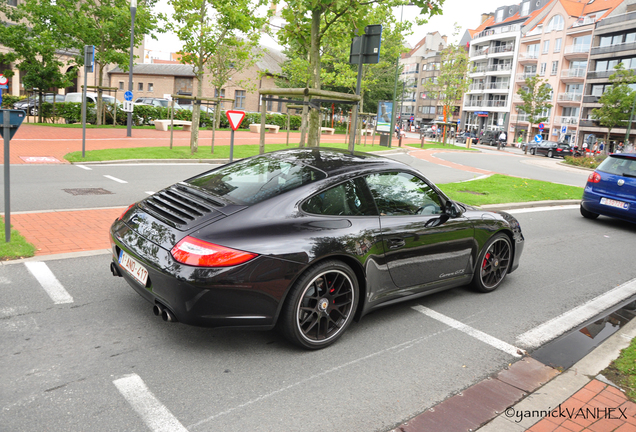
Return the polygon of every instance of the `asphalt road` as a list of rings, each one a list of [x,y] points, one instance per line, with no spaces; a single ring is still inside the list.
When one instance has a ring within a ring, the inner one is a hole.
[[[121,279],[110,276],[108,255],[45,261],[37,264],[15,263],[0,266],[1,301],[0,311],[0,429],[15,431],[47,430],[136,431],[158,430],[152,424],[173,424],[172,430],[209,431],[303,431],[346,430],[385,431],[517,360],[504,346],[532,350],[522,336],[544,323],[636,277],[632,251],[636,250],[636,226],[602,217],[595,221],[584,220],[575,208],[516,213],[527,241],[520,266],[494,294],[480,294],[463,287],[379,310],[353,325],[336,345],[318,352],[305,352],[291,346],[275,332],[198,328],[163,322],[152,314],[151,307]],[[14,211],[123,206],[170,184],[211,168],[197,164],[172,166],[93,165],[90,171],[74,166],[12,166],[12,202]],[[488,154],[441,155],[472,166],[498,164],[513,170],[527,169],[529,178],[553,176],[558,182],[572,182],[571,173],[556,167],[539,167],[523,161],[534,158]],[[435,182],[464,180],[475,175],[417,160],[415,165]],[[478,331],[470,335],[422,312],[421,306]],[[113,195],[72,196],[62,189],[102,187]],[[409,161],[409,155],[396,155],[397,159]],[[476,333],[494,338],[495,344]],[[119,183],[106,175],[129,182]]]
[[[0,311],[0,400],[2,429],[14,431],[48,430],[147,431],[152,418],[163,419],[163,410],[153,409],[145,419],[132,408],[139,402],[139,391],[131,396],[116,386],[127,380],[144,383],[162,409],[167,409],[181,426],[191,431],[302,431],[349,430],[385,431],[515,361],[512,355],[413,309],[418,304],[518,348],[519,335],[636,277],[631,254],[636,248],[636,226],[602,217],[594,222],[582,218],[576,209],[517,214],[527,240],[521,265],[496,292],[481,295],[463,287],[380,310],[355,323],[336,345],[318,352],[306,352],[290,346],[277,333],[197,328],[163,322],[152,314],[150,306],[121,279],[110,276],[108,255],[49,261],[45,263],[64,290],[72,297],[72,303],[55,304],[24,263],[0,266],[3,299]]]

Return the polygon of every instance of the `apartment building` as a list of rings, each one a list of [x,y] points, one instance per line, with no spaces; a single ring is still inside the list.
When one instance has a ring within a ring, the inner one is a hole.
[[[436,83],[440,72],[441,52],[447,45],[447,37],[442,35],[438,31],[427,34],[409,53],[404,54],[400,60],[402,71],[398,84],[398,95],[403,92],[403,99],[398,98],[397,107],[403,122],[413,117],[415,126],[431,125],[434,121],[443,121],[443,109],[442,102],[439,97],[439,92],[429,90],[428,85]]]
[[[509,132],[509,137],[522,135],[524,140],[529,127],[532,136],[541,134],[544,140],[563,141],[573,144],[580,141],[579,124],[584,96],[586,76],[590,63],[590,51],[595,25],[611,13],[622,0],[585,1],[569,0],[556,0],[549,3],[542,13],[527,21],[523,28],[520,43],[520,51],[516,68],[513,102]],[[516,91],[522,88],[526,89],[525,80],[533,76],[540,76],[551,89],[551,108],[545,111],[544,128],[540,130],[536,124],[530,125],[526,114],[518,111],[522,102]]]
[[[477,132],[491,130],[495,131],[508,130],[512,105],[512,99],[522,28],[527,22],[537,17],[544,11],[551,0],[527,0],[517,5],[505,6],[496,9],[495,13],[488,16],[476,30],[472,31],[469,52],[470,65],[469,78],[473,79],[463,102],[463,126]]]
[[[579,126],[579,136],[577,142],[580,146],[584,140],[589,143],[599,140],[605,141],[608,129],[600,126],[592,117],[592,109],[600,107],[599,100],[604,91],[611,85],[609,78],[614,72],[614,67],[621,61],[626,69],[636,70],[636,2],[624,2],[603,20],[596,23],[590,53],[588,70],[586,75],[585,88],[581,107],[582,111]],[[610,150],[613,144],[625,140],[627,125],[612,129],[610,139]],[[629,141],[633,143],[636,138],[636,121],[631,126]]]

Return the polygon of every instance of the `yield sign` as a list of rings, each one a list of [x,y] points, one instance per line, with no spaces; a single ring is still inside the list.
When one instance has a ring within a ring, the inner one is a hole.
[[[229,121],[231,127],[233,131],[237,130],[243,120],[245,116],[245,112],[243,111],[236,111],[230,110],[226,112],[226,115]]]

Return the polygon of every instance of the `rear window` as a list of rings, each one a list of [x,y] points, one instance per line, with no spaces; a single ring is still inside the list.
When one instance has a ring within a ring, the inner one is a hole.
[[[239,204],[249,205],[254,204],[283,193],[326,177],[325,173],[308,166],[264,157],[259,157],[251,159],[246,159],[204,174],[186,182],[207,190],[214,195],[226,198]]]
[[[601,163],[597,169],[597,171],[605,172],[606,173],[624,176],[636,177],[636,159],[619,156],[610,156]]]

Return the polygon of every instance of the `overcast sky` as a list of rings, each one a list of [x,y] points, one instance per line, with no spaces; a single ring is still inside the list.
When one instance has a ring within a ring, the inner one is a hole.
[[[451,39],[454,23],[458,23],[462,29],[457,39],[461,37],[467,28],[473,29],[479,26],[482,13],[494,12],[496,8],[505,5],[517,4],[521,1],[487,0],[444,0],[444,15],[432,17],[426,25],[415,28],[414,33],[406,38],[412,47],[418,42],[429,32],[438,31]],[[147,37],[146,42],[146,49],[167,52],[177,52],[181,47],[177,38],[170,34],[159,35],[159,41],[154,41]],[[167,0],[158,0],[158,10],[170,15],[172,8],[167,4]],[[419,10],[413,6],[404,6],[404,20]],[[262,42],[266,46],[275,46],[277,42],[265,37]],[[400,8],[394,11],[399,20],[400,14]]]

